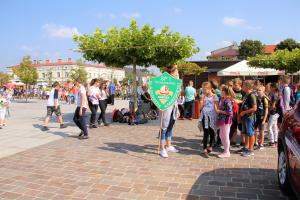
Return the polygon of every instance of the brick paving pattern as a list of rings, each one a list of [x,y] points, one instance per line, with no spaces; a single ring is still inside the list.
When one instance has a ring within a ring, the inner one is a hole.
[[[151,200],[198,199],[228,200],[233,199],[287,199],[280,191],[277,184],[276,171],[277,156],[276,149],[267,148],[261,151],[256,151],[255,157],[245,158],[233,153],[230,159],[220,159],[213,155],[208,160],[200,156],[200,145],[201,137],[195,121],[178,121],[175,128],[173,144],[181,151],[176,154],[170,153],[168,159],[160,158],[157,154],[157,142],[158,124],[153,122],[145,125],[131,126],[124,124],[114,124],[109,127],[101,127],[90,131],[90,140],[79,140],[75,137],[71,136],[4,158],[0,159],[0,199],[18,199],[22,200],[33,199],[73,200],[88,199],[102,200],[109,199],[147,199]]]

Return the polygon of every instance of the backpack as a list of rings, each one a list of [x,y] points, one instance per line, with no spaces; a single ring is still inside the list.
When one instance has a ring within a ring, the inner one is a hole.
[[[284,92],[286,87],[288,87],[290,90],[290,107],[294,107],[296,103],[295,93],[294,92],[291,87],[287,86],[285,86],[282,91],[282,96],[284,101]]]
[[[269,101],[269,100],[265,95],[261,97],[258,96],[256,97],[257,107],[256,115],[257,119],[264,117],[264,114],[267,107],[266,106],[264,102],[265,102],[265,100]]]

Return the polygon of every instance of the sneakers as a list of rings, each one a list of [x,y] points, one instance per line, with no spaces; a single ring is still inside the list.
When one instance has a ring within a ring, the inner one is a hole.
[[[254,156],[254,152],[250,150],[247,149],[247,150],[242,153],[243,158],[244,157],[247,157]]]
[[[243,153],[243,152],[247,150],[245,149],[247,148],[243,147],[239,150],[237,150],[237,153]]]
[[[63,128],[67,128],[67,125],[61,124],[60,123],[60,128],[63,129]]]
[[[90,124],[89,128],[91,129],[94,128],[98,128],[98,126],[94,124]]]
[[[82,140],[90,138],[86,135],[84,136],[80,136],[78,139]]]
[[[42,131],[46,131],[50,130],[47,126],[43,126]]]
[[[262,150],[265,149],[264,145],[263,144],[259,144],[258,149],[258,150]]]
[[[166,149],[163,149],[161,150],[159,155],[164,158],[168,158],[168,155]]]
[[[78,137],[82,137],[84,133],[83,132],[82,130],[81,132],[78,136]]]
[[[178,153],[179,152],[174,146],[170,146],[166,148],[166,151],[169,152]]]
[[[3,127],[4,126],[0,125],[0,129],[3,129]]]

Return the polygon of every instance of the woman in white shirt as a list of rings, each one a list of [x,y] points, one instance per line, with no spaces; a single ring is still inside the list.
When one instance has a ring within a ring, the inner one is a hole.
[[[108,123],[106,122],[105,113],[107,106],[107,100],[109,95],[107,87],[107,85],[104,81],[100,86],[100,90],[99,105],[101,112],[98,119],[98,123],[100,126],[101,122],[101,118],[104,125],[104,126],[108,126]]]
[[[97,125],[95,124],[96,120],[96,116],[99,104],[100,93],[99,84],[99,80],[97,79],[92,79],[90,85],[90,86],[88,90],[88,99],[89,107],[91,111],[90,124],[90,128],[97,128]]]

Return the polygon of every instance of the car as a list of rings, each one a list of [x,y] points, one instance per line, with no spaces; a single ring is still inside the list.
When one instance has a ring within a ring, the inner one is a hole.
[[[292,110],[285,114],[283,121],[281,125],[279,133],[277,151],[278,149],[278,166],[277,173],[279,186],[283,193],[289,195],[293,193],[300,200],[300,102],[298,102],[296,108]]]

